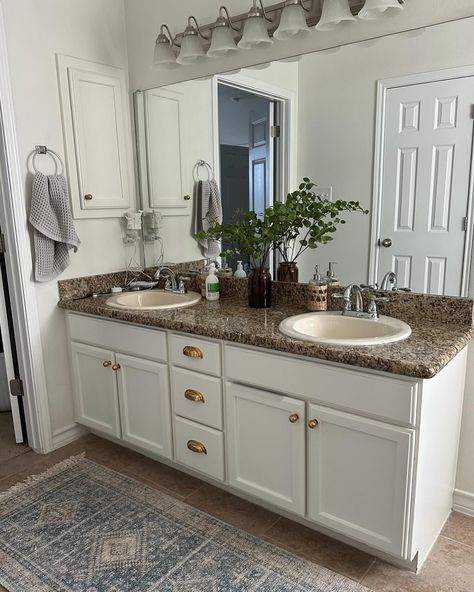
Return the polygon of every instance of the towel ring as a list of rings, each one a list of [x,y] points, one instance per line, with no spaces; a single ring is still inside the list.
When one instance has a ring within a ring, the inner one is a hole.
[[[210,164],[203,160],[198,160],[194,168],[194,177],[197,182],[200,181],[205,180],[200,178],[199,174],[201,168],[205,168],[207,175],[207,181],[210,181],[213,176],[213,170]]]
[[[33,153],[32,162],[32,166],[35,173],[41,172],[36,168],[36,159],[38,155],[49,155],[52,159],[55,165],[55,175],[62,175],[64,172],[64,166],[61,158],[54,150],[50,149],[45,146],[41,145],[36,145]],[[58,173],[58,164],[60,168]]]

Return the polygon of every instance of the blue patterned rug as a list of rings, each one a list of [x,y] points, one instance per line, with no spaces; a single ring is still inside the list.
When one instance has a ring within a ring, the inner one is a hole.
[[[368,589],[331,571],[299,558],[193,508],[161,492],[79,456],[70,459],[0,495],[0,583],[11,592],[319,592],[362,592]]]

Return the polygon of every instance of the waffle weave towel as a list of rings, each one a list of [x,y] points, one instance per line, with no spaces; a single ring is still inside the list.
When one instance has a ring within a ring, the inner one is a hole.
[[[35,281],[44,282],[52,280],[62,273],[70,263],[69,251],[72,247],[76,253],[80,241],[75,230],[70,207],[67,181],[63,175],[45,175],[39,172],[34,175],[32,190],[32,197],[30,215],[29,219],[34,229],[35,273]]]
[[[213,179],[209,181],[199,181],[195,189],[196,197],[196,232],[208,230],[211,222],[216,222],[221,224],[223,220],[222,204],[220,192],[216,181]],[[219,256],[221,249],[220,241],[203,239],[199,243],[205,257]]]

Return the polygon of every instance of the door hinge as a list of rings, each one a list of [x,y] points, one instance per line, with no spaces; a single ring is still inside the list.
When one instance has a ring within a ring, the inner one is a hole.
[[[462,229],[463,231],[467,231],[468,227],[468,221],[467,217],[463,217],[462,220]]]
[[[10,388],[10,392],[12,396],[20,397],[24,395],[22,379],[16,378],[16,379],[10,380],[9,384]]]
[[[5,237],[3,233],[0,233],[0,253],[2,254],[6,253],[6,246]]]
[[[281,127],[278,125],[274,125],[276,126],[271,126],[270,132],[270,136],[273,138],[279,138],[281,134]]]

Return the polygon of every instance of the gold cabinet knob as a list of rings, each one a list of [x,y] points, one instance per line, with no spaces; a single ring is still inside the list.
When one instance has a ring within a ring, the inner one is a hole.
[[[289,418],[290,423],[296,423],[299,419],[299,415],[295,413],[290,415]]]
[[[198,348],[194,346],[185,346],[183,349],[183,355],[184,355],[191,358],[203,358],[203,352]]]
[[[121,368],[120,364],[115,364],[112,366],[112,370],[115,371],[117,371],[121,369]]]
[[[89,201],[93,199],[93,198],[92,194],[85,194],[84,197],[85,200]]]
[[[103,363],[103,367],[106,368],[110,367],[112,364],[112,363],[109,359],[108,361],[104,361]]]
[[[184,394],[185,398],[190,401],[195,402],[200,402],[205,403],[205,399],[203,394],[201,392],[191,389],[187,389]]]
[[[199,454],[206,454],[207,456],[207,450],[205,446],[205,445],[198,441],[194,440],[189,440],[187,443],[187,448],[192,451]]]
[[[313,419],[308,422],[308,427],[311,429],[315,429],[319,424],[318,420],[314,419]]]

